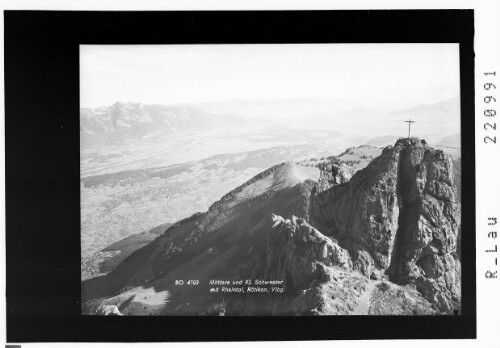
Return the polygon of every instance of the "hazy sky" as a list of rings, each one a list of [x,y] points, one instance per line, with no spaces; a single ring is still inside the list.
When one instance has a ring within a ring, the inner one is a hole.
[[[246,99],[327,98],[332,99],[348,99],[358,102],[357,107],[385,109],[398,109],[424,103],[434,103],[459,95],[459,44],[303,44],[299,45],[117,45],[80,45],[81,107],[95,107],[109,105],[117,101],[167,104]]]

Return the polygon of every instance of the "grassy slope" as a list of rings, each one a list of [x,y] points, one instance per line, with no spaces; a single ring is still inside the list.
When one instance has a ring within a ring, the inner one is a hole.
[[[118,305],[127,314],[141,314],[145,310],[149,313],[160,310],[158,304],[152,305],[147,299],[137,300],[138,295],[148,289],[153,288],[155,293],[168,293],[168,304],[160,309],[165,313],[199,314],[213,301],[213,296],[208,291],[208,280],[213,279],[226,279],[239,278],[240,272],[262,256],[258,251],[266,250],[268,235],[270,231],[272,213],[288,216],[293,215],[307,217],[309,195],[313,186],[312,182],[288,187],[270,194],[267,187],[265,194],[241,200],[236,197],[227,201],[215,211],[197,215],[181,222],[171,228],[162,236],[136,252],[128,258],[109,275],[92,279],[83,283],[82,293],[85,300],[112,296],[105,303]],[[177,287],[174,284],[177,279],[189,280],[194,279],[200,280],[201,285]],[[141,313],[133,310],[140,301]],[[133,295],[135,300],[131,300],[128,305],[123,306]],[[206,223],[205,228],[199,228]]]

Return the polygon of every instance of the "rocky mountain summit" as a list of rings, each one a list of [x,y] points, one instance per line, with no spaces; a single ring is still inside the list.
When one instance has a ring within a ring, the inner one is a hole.
[[[393,146],[386,147],[380,156],[370,163],[364,170],[360,171],[346,184],[338,185],[313,196],[311,213],[313,222],[321,230],[339,240],[353,255],[354,268],[369,278],[379,279],[385,276],[395,283],[413,285],[442,311],[451,311],[460,301],[460,262],[457,255],[457,236],[460,223],[460,206],[453,174],[453,164],[451,158],[442,151],[432,149],[422,139],[401,139]]]
[[[284,163],[268,169],[226,195],[212,205],[207,212],[196,214],[169,227],[164,234],[131,255],[109,274],[82,283],[83,311],[86,315],[107,313],[106,308],[115,308],[124,315],[207,315],[218,308],[216,315],[417,315],[447,313],[460,308],[460,261],[457,252],[457,238],[460,225],[460,203],[454,178],[457,167],[445,152],[431,148],[423,139],[398,139],[395,145],[387,147],[363,168],[328,160],[312,168],[310,164]],[[244,280],[255,282],[262,280],[282,284],[281,290],[275,288],[266,293],[249,293],[247,287],[226,292],[215,292],[210,282],[215,279],[229,282]],[[198,286],[176,286],[177,279],[196,279]]]

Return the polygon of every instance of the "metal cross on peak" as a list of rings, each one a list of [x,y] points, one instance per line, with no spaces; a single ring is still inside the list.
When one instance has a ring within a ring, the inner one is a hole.
[[[406,121],[403,121],[408,123],[408,128],[409,126],[408,131],[408,138],[410,138],[411,123],[415,123],[415,121],[413,121],[410,119]]]

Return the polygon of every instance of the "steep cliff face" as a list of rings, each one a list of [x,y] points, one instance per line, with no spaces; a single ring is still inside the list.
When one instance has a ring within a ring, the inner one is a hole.
[[[326,236],[302,219],[293,216],[289,219],[285,219],[280,216],[273,215],[273,224],[270,235],[264,267],[263,275],[265,279],[281,279],[285,281],[287,296],[273,303],[273,314],[288,313],[303,315],[359,315],[374,314],[381,315],[436,314],[434,307],[414,289],[400,286],[386,282],[371,280],[354,271],[352,261],[348,251],[339,246],[336,241]],[[247,309],[256,306],[247,304]]]
[[[366,259],[366,269],[365,274],[369,276],[375,268],[382,269],[389,267],[390,259],[398,224],[399,208],[397,198],[397,182],[399,153],[392,153],[391,149],[386,148],[378,158],[373,161],[364,169],[356,173],[349,182],[335,186],[314,196],[311,203],[311,213],[312,223],[325,234],[333,236],[349,249],[361,255],[354,260]],[[356,268],[362,267],[356,264]]]
[[[393,282],[403,284],[412,284],[443,311],[449,311],[456,307],[460,300],[460,266],[456,251],[457,234],[460,223],[460,206],[453,176],[453,168],[451,158],[442,151],[432,149],[423,141],[412,138],[399,140],[394,147],[386,147],[381,155],[362,170],[355,174],[349,182],[335,186],[314,196],[311,203],[311,217],[314,225],[321,230],[339,240],[340,244],[351,252],[355,269],[372,278],[388,277]]]

